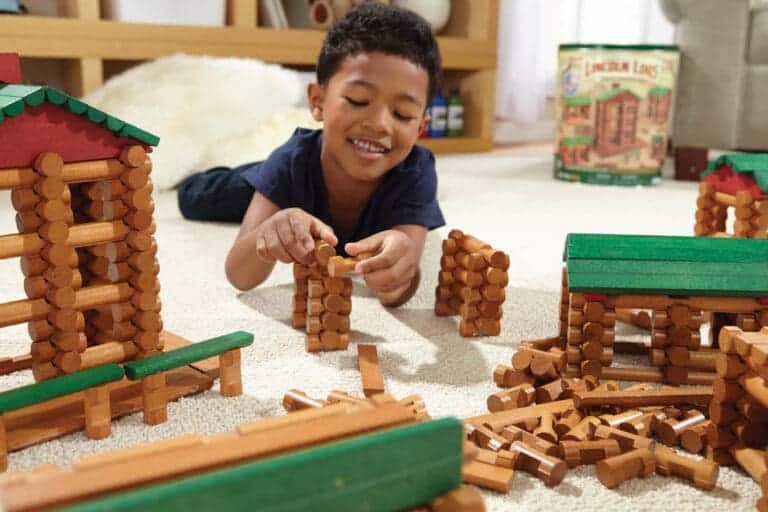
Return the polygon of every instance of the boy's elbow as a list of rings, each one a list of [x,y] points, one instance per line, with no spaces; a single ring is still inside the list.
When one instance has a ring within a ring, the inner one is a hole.
[[[247,278],[240,270],[228,262],[225,266],[225,274],[229,283],[239,291],[247,291],[258,285],[259,283],[250,282]]]

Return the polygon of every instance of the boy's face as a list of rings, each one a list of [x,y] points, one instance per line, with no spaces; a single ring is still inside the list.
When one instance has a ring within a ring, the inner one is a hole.
[[[424,69],[401,57],[373,52],[359,54],[346,58],[326,85],[310,84],[308,90],[310,107],[314,118],[323,122],[323,166],[330,172],[342,171],[347,177],[366,182],[376,181],[388,171],[406,158],[427,119],[425,115],[429,77]]]

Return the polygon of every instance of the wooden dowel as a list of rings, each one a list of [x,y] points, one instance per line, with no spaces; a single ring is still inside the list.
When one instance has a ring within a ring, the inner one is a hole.
[[[574,408],[573,400],[562,400],[506,411],[491,414],[474,416],[464,419],[465,423],[473,423],[479,425],[486,424],[496,432],[500,432],[505,426],[522,422],[530,418],[534,418],[538,419],[544,412],[560,413]]]
[[[123,239],[129,231],[128,227],[120,221],[99,222],[76,225],[70,227],[66,243],[67,247],[78,247],[99,244]],[[35,256],[45,247],[46,243],[36,232],[26,234],[16,234],[0,236],[0,259],[23,256]]]
[[[625,407],[635,407],[661,405],[689,404],[707,406],[712,396],[712,387],[698,387],[697,388],[665,389],[627,392],[623,391],[601,391],[577,392],[574,397],[574,404],[578,408],[613,405]]]
[[[90,368],[110,363],[117,363],[126,361],[132,359],[138,352],[136,345],[129,341],[125,342],[113,341],[106,343],[89,347],[85,351],[80,354],[81,360],[81,365],[83,369]]]

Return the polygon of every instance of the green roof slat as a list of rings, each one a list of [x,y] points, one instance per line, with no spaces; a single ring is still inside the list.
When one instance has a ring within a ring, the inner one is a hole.
[[[0,110],[0,124],[4,121],[5,117],[5,115],[4,115],[2,110]]]
[[[92,498],[88,501],[72,504],[60,511],[92,512],[108,510],[114,512],[148,512],[156,510],[167,512],[186,512],[190,510],[274,511],[293,512],[315,510],[342,511],[360,510],[373,511],[406,510],[431,501],[461,485],[462,443],[462,423],[454,417],[394,428],[294,452],[236,465],[170,481]]]
[[[45,102],[46,97],[45,90],[41,88],[41,89],[30,94],[25,97],[24,98],[25,103],[32,107],[38,106]]]
[[[8,84],[0,87],[0,95],[15,97],[23,99],[26,104],[32,106],[37,106],[43,103],[45,99],[45,87],[41,86],[37,86],[16,84]]]
[[[125,124],[125,122],[117,118],[107,115],[106,120],[106,127],[112,131],[118,133],[122,129]]]
[[[108,364],[91,368],[0,393],[0,412],[8,412],[66,395],[99,385],[123,379],[124,373],[123,368],[116,364]]]
[[[677,279],[703,283],[714,282],[725,283],[746,278],[754,283],[757,288],[768,290],[768,266],[764,263],[740,263],[736,272],[732,263],[707,262],[674,262],[652,261],[618,260],[577,260],[568,261],[568,270],[577,273],[597,273],[614,274],[620,281],[623,276],[647,276],[649,281],[660,282]]]
[[[97,124],[102,124],[106,120],[107,114],[101,110],[88,106],[86,112],[86,117],[91,121]]]
[[[575,259],[598,259],[679,261],[702,262],[759,263],[768,264],[768,240],[670,236],[585,234],[572,233],[567,236],[565,255],[568,261]]]
[[[88,108],[88,105],[72,97],[67,97],[66,105],[69,110],[73,113],[79,115],[85,113]]]
[[[25,107],[23,98],[16,97],[12,96],[5,96],[0,93],[0,109],[8,116],[15,116],[19,115],[23,112]]]
[[[237,331],[232,333],[192,344],[187,346],[142,359],[128,362],[124,364],[126,375],[130,380],[137,380],[153,374],[182,366],[211,357],[236,348],[240,348],[250,345],[254,338],[253,334],[242,331]]]
[[[648,95],[651,96],[665,96],[671,93],[671,89],[667,87],[656,86],[649,88]]]
[[[722,279],[709,276],[701,276],[697,279],[686,276],[677,276],[645,274],[628,275],[624,274],[616,274],[602,271],[595,273],[584,273],[576,272],[568,277],[569,291],[577,293],[603,293],[616,295],[631,294],[658,294],[691,296],[758,297],[768,297],[768,285],[764,279],[762,283],[757,283],[750,276],[738,276],[731,278],[726,277]]]
[[[67,95],[55,89],[48,87],[46,90],[46,97],[49,102],[56,105],[62,105],[67,101],[68,97]]]
[[[588,136],[579,136],[575,137],[568,137],[561,139],[561,144],[566,146],[581,145],[589,145],[593,144],[593,138]]]
[[[591,97],[587,96],[569,96],[564,99],[567,106],[584,106],[591,105],[592,101]]]
[[[138,140],[152,146],[156,146],[159,142],[159,137],[138,128],[130,124],[126,123],[120,132],[120,135],[130,137]]]

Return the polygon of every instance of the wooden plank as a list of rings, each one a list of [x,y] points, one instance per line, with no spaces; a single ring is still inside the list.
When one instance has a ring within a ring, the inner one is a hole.
[[[351,435],[364,433],[413,422],[413,414],[408,408],[395,404],[386,404],[373,409],[367,409],[341,416],[322,417],[299,424],[291,424],[282,429],[279,437],[271,430],[240,436],[228,434],[212,437],[202,444],[185,448],[182,457],[174,451],[165,451],[154,453],[140,459],[119,460],[108,466],[96,466],[80,468],[75,478],[72,471],[55,472],[40,474],[33,480],[39,492],[32,493],[21,485],[14,486],[12,482],[2,488],[3,502],[6,511],[46,508],[139,486],[191,475],[229,465],[247,462],[256,458],[274,455],[344,438]]]
[[[82,390],[122,379],[124,375],[123,369],[118,364],[108,364],[53,378],[42,382],[24,386],[0,393],[0,412],[4,413],[27,407],[77,392]]]
[[[358,354],[358,363],[361,375],[364,395],[368,397],[384,392],[385,389],[383,377],[379,362],[376,346],[368,344],[357,344]]]
[[[738,263],[738,272],[733,271],[735,263],[705,262],[675,262],[619,260],[569,259],[567,266],[569,291],[573,293],[646,294],[717,296],[742,296],[751,297],[768,295],[768,261],[760,263],[748,262]]]
[[[707,406],[712,397],[712,386],[707,386],[673,389],[659,389],[636,391],[588,391],[575,393],[573,401],[576,408],[583,408],[601,406],[616,405],[624,407],[637,407],[685,404]]]
[[[131,380],[138,380],[150,375],[187,365],[189,363],[205,359],[236,348],[242,348],[250,345],[254,340],[253,334],[241,331],[231,333],[192,344],[188,346],[164,352],[158,355],[131,361],[124,364],[126,376]]]
[[[276,30],[242,27],[211,27],[141,24],[107,20],[93,21],[32,16],[0,16],[0,46],[12,48],[23,57],[56,58],[90,58],[133,60],[147,60],[181,52],[186,54],[237,57],[251,57],[277,63],[315,65],[325,32],[313,30]],[[448,37],[438,37],[445,69],[493,69],[496,64],[496,41]]]
[[[228,510],[251,510],[256,502],[260,510],[405,510],[425,503],[460,486],[462,424],[452,417],[394,429],[301,452],[204,474],[200,476],[75,505],[68,510],[89,511],[93,510],[148,511],[162,504],[163,511],[188,511],[192,503],[196,509],[214,510],[225,503]]]
[[[650,261],[720,262],[745,263],[768,263],[768,240],[711,238],[701,237],[636,235],[613,235],[572,233],[567,236],[565,257],[569,261],[573,259],[592,259]]]

